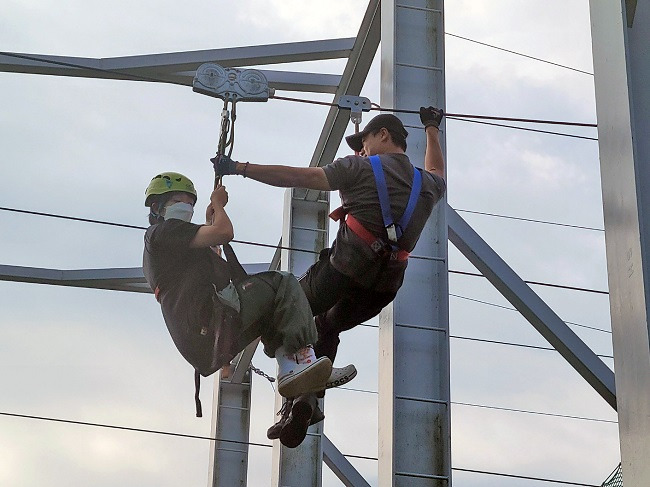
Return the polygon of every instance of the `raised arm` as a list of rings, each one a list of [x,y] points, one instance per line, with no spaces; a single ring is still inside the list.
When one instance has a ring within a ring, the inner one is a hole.
[[[424,169],[445,179],[445,163],[439,139],[439,125],[444,114],[442,110],[432,107],[420,107],[420,118],[425,127],[426,138],[425,165]]]
[[[228,195],[224,187],[220,186],[213,191],[210,199],[211,201],[206,211],[206,225],[201,226],[190,243],[190,248],[202,248],[211,247],[224,244],[230,242],[234,237],[234,232],[232,224],[224,208],[228,200]]]

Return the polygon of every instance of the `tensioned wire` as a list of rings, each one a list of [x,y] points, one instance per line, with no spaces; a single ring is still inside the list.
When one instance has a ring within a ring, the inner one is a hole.
[[[549,124],[582,127],[596,127],[596,124],[590,123],[560,121],[484,115],[458,114],[450,112],[446,114],[447,118],[471,122],[481,123],[515,129],[590,140],[597,140],[597,138],[583,136],[507,125],[484,122],[472,119],[519,122],[539,124]],[[85,69],[96,72],[117,75],[123,78],[144,81],[166,83],[181,86],[188,86],[183,83],[149,76],[135,75],[124,71],[99,68],[82,64],[41,58],[37,56],[0,51],[0,55],[48,64],[74,68]],[[313,104],[334,107],[339,107],[335,103],[281,96],[273,96],[270,98],[281,100]],[[419,114],[418,110],[412,110],[381,107],[375,104],[371,109],[399,113],[406,113]]]
[[[0,412],[0,416],[47,421],[68,424],[80,425],[119,430],[163,435],[167,436],[209,440],[235,444],[271,448],[273,445],[261,443],[248,442],[203,436],[178,433],[147,429],[78,421],[40,416],[4,412]],[[583,483],[544,478],[497,472],[452,467],[452,470],[464,472],[498,476],[540,481],[563,484],[582,487],[601,487],[594,484]],[[379,461],[377,457],[366,456],[350,454],[343,454],[344,457],[375,461]]]
[[[92,223],[132,229],[146,230],[147,227],[119,223],[93,219],[82,218],[42,212],[4,207],[0,207],[0,211],[6,211],[55,218],[88,223]],[[578,291],[608,295],[608,291],[550,283],[539,281],[535,281],[523,280],[527,284],[557,288]],[[277,249],[316,254],[320,253],[317,251],[297,248],[242,240],[233,239],[232,242],[246,245]],[[449,269],[448,273],[484,278],[483,274]],[[408,258],[427,260],[440,261],[440,258],[423,256],[412,255]]]

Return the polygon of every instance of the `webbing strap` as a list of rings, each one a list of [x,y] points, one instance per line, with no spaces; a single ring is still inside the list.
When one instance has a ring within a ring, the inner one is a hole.
[[[379,199],[384,225],[387,229],[394,224],[393,218],[391,212],[389,196],[384,174],[379,156],[374,155],[369,157],[375,179]]]
[[[409,222],[415,209],[421,188],[421,174],[419,169],[414,167],[414,172],[412,186],[407,205],[397,225],[395,225],[391,211],[390,202],[387,186],[383,170],[379,156],[374,155],[369,157],[375,179],[384,225],[387,230],[389,238],[393,244],[401,237]],[[394,231],[395,239],[391,238]]]
[[[398,239],[406,228],[411,218],[417,203],[417,202],[421,188],[421,173],[418,168],[414,167],[414,175],[412,187],[407,206],[398,224],[398,233],[399,231]]]
[[[196,417],[202,417],[202,407],[199,394],[200,392],[200,373],[195,369],[194,379],[195,383],[195,397],[196,413]]]

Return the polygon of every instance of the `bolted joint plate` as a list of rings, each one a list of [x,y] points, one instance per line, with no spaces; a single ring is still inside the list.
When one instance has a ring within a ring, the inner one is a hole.
[[[344,95],[339,98],[338,104],[339,108],[349,108],[351,112],[350,118],[353,123],[357,124],[361,123],[362,117],[362,112],[366,112],[371,110],[371,101],[366,97],[348,95]]]
[[[215,63],[205,63],[198,68],[193,81],[193,91],[221,99],[227,102],[252,101],[267,101],[269,97],[269,88],[267,79],[261,71],[252,69],[225,68]]]

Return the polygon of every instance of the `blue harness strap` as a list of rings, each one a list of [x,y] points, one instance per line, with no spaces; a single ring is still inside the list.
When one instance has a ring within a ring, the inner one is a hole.
[[[411,191],[406,208],[399,221],[396,226],[391,212],[390,201],[387,187],[383,170],[379,156],[375,155],[369,157],[375,179],[384,225],[387,231],[389,240],[394,249],[398,249],[396,245],[397,241],[403,234],[411,218],[415,208],[421,188],[421,174],[419,169],[414,167],[414,174]]]

